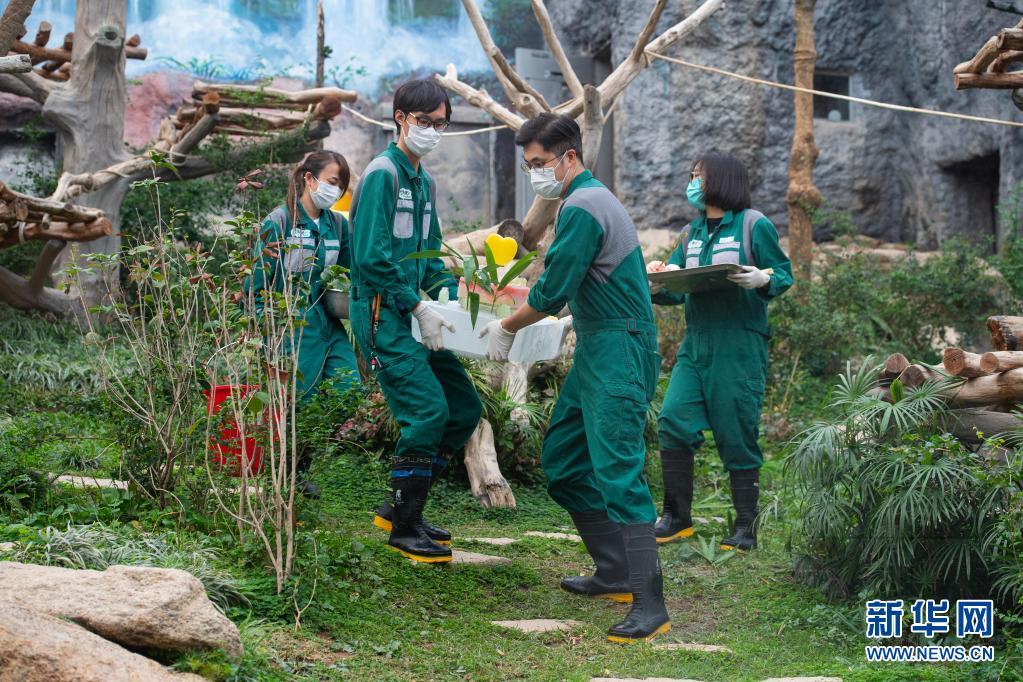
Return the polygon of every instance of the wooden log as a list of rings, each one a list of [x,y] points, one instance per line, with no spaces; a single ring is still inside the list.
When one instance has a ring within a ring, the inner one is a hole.
[[[226,125],[233,125],[252,130],[285,130],[295,128],[304,124],[307,116],[294,112],[277,112],[271,113],[248,109],[225,108],[221,107],[219,113],[221,122]],[[197,118],[200,108],[191,106],[184,106],[177,111],[177,120],[183,127]]]
[[[1019,28],[1007,28],[1000,31],[997,37],[997,46],[999,50],[1023,50],[1023,29]]]
[[[949,393],[950,403],[956,407],[981,407],[996,404],[1015,404],[1023,400],[1023,368],[1011,370],[997,374],[989,375],[966,380],[958,389],[951,389]]]
[[[32,70],[31,59],[26,55],[16,55],[18,54],[0,57],[0,74],[26,73]]]
[[[505,508],[515,508],[516,504],[515,497],[507,481],[501,473],[497,460],[497,454],[494,445],[494,436],[492,427],[486,419],[482,419],[466,445],[464,458],[472,493],[484,508],[498,507]]]
[[[20,38],[26,33],[25,22],[30,14],[35,0],[9,0],[0,16],[0,56],[7,54],[15,40]]]
[[[0,200],[7,203],[26,206],[27,214],[23,217],[17,217],[18,220],[24,220],[33,216],[44,214],[73,223],[88,223],[104,216],[104,212],[98,209],[75,205],[68,202],[60,202],[38,198],[23,194],[10,189],[6,184],[0,181]]]
[[[459,80],[456,67],[452,64],[448,64],[445,75],[435,74],[434,79],[443,87],[465,99],[469,104],[485,111],[493,117],[513,130],[517,132],[526,121],[523,117],[497,102],[483,89],[478,90]]]
[[[193,85],[193,99],[199,99],[208,92],[215,91],[220,94],[222,105],[229,106],[240,102],[249,107],[268,108],[291,108],[282,105],[300,105],[302,109],[318,103],[327,96],[336,96],[343,102],[355,102],[358,94],[353,91],[334,87],[315,88],[296,91],[288,91],[277,88],[246,85],[215,84],[196,81]]]
[[[952,375],[967,378],[982,376],[992,373],[984,370],[981,364],[981,355],[963,350],[958,348],[946,348],[943,353],[943,364],[946,370]]]
[[[49,22],[41,21],[37,33],[33,41],[34,44],[40,47],[45,47],[50,38],[52,30],[52,26]]]
[[[998,37],[996,36],[989,39],[976,54],[973,58],[956,66],[953,70],[953,74],[972,73],[980,73],[986,70],[989,65],[996,59],[999,53],[998,42]]]
[[[1023,50],[1011,50],[1000,53],[996,59],[992,62],[988,68],[988,72],[993,73],[1004,73],[1006,69],[1009,65],[1023,60]]]
[[[882,374],[885,378],[893,379],[899,377],[911,364],[907,357],[900,353],[894,353],[886,359],[883,367]]]
[[[334,118],[342,112],[342,102],[337,96],[329,95],[320,100],[310,115],[310,120],[324,121],[328,121]]]
[[[1023,421],[1015,414],[975,408],[951,410],[948,425],[951,433],[958,439],[970,444],[979,444],[986,438],[1015,431],[1023,427]]]
[[[973,74],[967,73],[954,75],[955,89],[972,89],[976,88],[993,89],[1014,89],[1023,87],[1023,72],[1011,72],[1007,73],[989,73]]]
[[[1023,351],[996,351],[982,354],[980,360],[980,365],[986,374],[993,374],[1023,367]]]
[[[25,241],[54,240],[69,242],[88,242],[113,234],[113,227],[109,220],[104,217],[85,223],[52,222],[48,224],[36,223],[27,224],[23,230],[12,228],[4,232],[0,230],[0,249],[8,248],[19,245]]]
[[[904,386],[912,388],[921,387],[926,381],[938,381],[946,378],[942,373],[924,365],[914,364],[906,368],[898,378]]]
[[[583,94],[583,86],[569,60],[557,35],[547,9],[543,0],[532,0],[532,7],[543,36],[551,54],[559,66],[562,72],[562,77],[565,81],[573,98],[581,98]]]
[[[993,316],[988,318],[987,324],[995,350],[1002,351],[1008,351],[1023,350],[1023,317],[1007,316]]]
[[[72,61],[72,51],[61,48],[49,48],[26,42],[17,39],[10,48],[12,52],[30,55],[34,65],[46,61],[55,61],[61,63]],[[125,56],[130,59],[143,60],[147,58],[148,52],[146,48],[123,46]]]

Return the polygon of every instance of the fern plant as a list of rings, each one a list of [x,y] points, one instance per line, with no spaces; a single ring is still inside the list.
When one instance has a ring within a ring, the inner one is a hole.
[[[912,390],[895,381],[885,399],[877,392],[879,368],[869,358],[857,372],[848,366],[833,391],[826,417],[795,437],[785,463],[787,480],[798,490],[801,508],[792,543],[797,554],[797,573],[835,597],[859,593],[874,596],[976,597],[995,593],[1005,605],[1018,605],[1023,595],[1023,537],[1020,532],[1023,502],[1015,453],[1003,461],[971,451],[945,431],[949,412],[943,395],[955,384],[950,380],[932,381]],[[1001,446],[1005,440],[989,440],[989,445]]]

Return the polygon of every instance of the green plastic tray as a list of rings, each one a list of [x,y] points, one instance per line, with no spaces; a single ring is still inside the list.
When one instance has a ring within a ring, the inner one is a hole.
[[[694,268],[648,273],[649,282],[663,284],[665,289],[674,293],[691,293],[731,288],[737,286],[727,279],[727,275],[743,272],[742,268],[734,264],[720,264]]]

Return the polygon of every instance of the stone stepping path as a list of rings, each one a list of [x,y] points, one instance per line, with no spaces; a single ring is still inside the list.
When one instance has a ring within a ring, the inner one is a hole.
[[[578,625],[578,621],[568,620],[540,619],[529,619],[525,620],[490,621],[492,625],[517,630],[528,633],[542,633],[568,630]]]
[[[513,538],[499,537],[494,538],[486,537],[477,537],[475,538],[464,538],[464,542],[473,542],[497,546],[505,546],[513,544],[517,542],[517,540]]]
[[[55,478],[52,482],[66,484],[80,488],[103,488],[128,490],[128,482],[124,481],[104,478],[100,478],[85,476],[62,475]]]
[[[668,643],[656,644],[652,648],[662,650],[680,650],[700,652],[734,654],[734,652],[726,646],[695,643],[675,642],[666,642]]]
[[[590,682],[699,682],[701,681],[685,678],[665,678],[661,677],[653,678],[611,678],[602,677],[598,678],[591,678]]]
[[[451,563],[457,565],[472,565],[487,566],[512,565],[511,558],[469,552],[456,549],[452,549],[453,558]]]
[[[535,537],[551,539],[559,539],[577,541],[581,541],[581,539],[578,535],[559,532],[526,531],[523,535],[530,537]]]
[[[763,682],[842,682],[842,678],[838,677],[818,676],[811,676],[809,677],[793,677],[769,678],[762,681]]]

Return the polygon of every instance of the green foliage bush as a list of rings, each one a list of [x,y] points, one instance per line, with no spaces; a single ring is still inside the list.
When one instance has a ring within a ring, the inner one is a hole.
[[[941,394],[949,384],[931,382],[915,390],[904,389],[897,380],[891,385],[891,403],[874,396],[879,368],[868,360],[857,372],[848,367],[835,389],[824,418],[795,438],[785,468],[801,504],[792,540],[798,558],[797,573],[832,596],[870,595],[966,598],[991,594],[1007,608],[1019,608],[1023,594],[1023,493],[1018,475],[1022,452],[998,449],[1004,442],[988,439],[994,454],[974,453],[945,432],[946,407]]]
[[[835,374],[847,359],[898,351],[923,362],[937,362],[936,344],[949,341],[945,330],[952,329],[959,335],[958,344],[968,348],[985,336],[984,323],[989,315],[1002,311],[1007,294],[1003,281],[987,269],[977,248],[963,242],[949,242],[944,250],[922,262],[911,256],[896,264],[881,264],[865,253],[842,258],[822,257],[815,262],[813,282],[800,284],[801,296],[794,291],[772,302],[769,310],[773,329],[772,360],[790,367],[797,361],[817,376]]]

